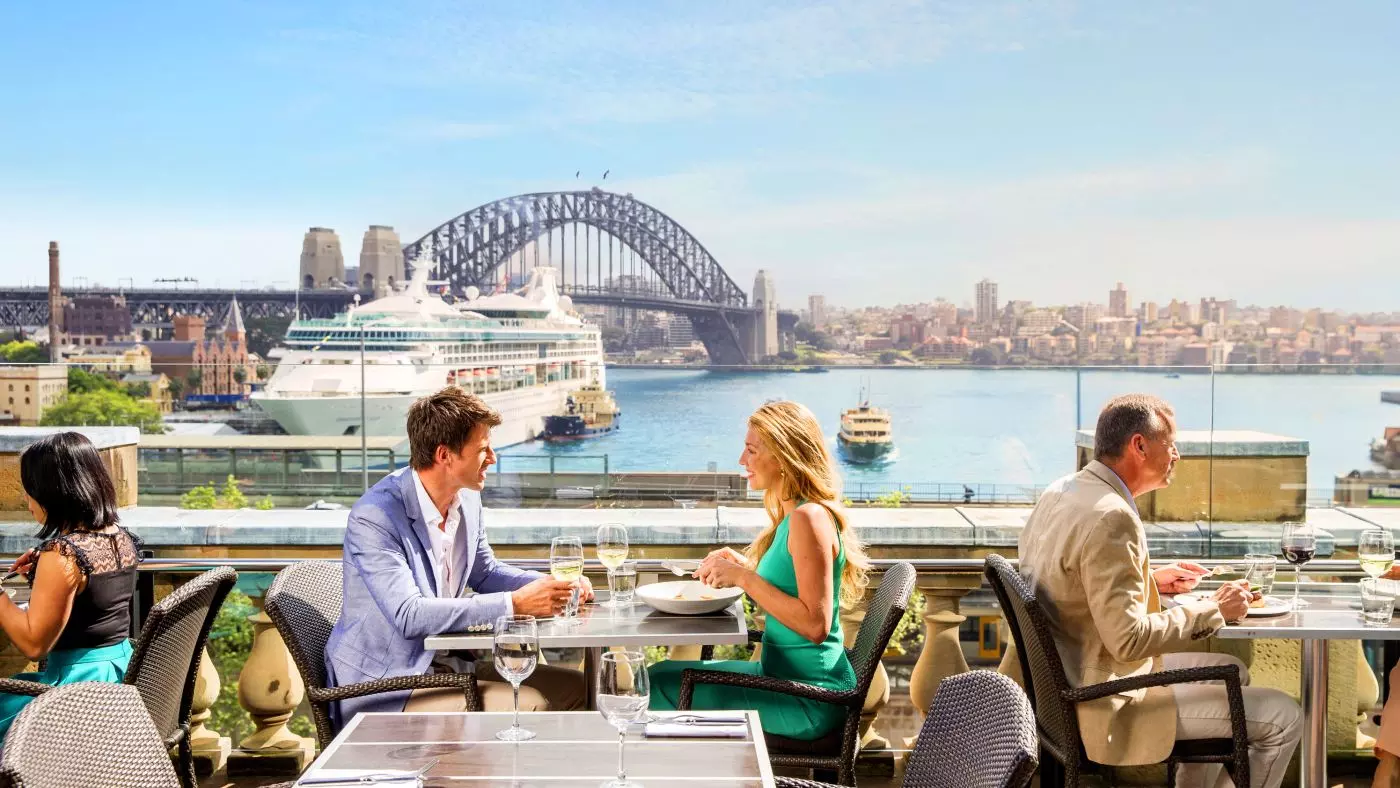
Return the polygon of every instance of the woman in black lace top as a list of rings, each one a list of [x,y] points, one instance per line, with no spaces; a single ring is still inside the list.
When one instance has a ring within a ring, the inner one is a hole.
[[[31,514],[41,526],[39,546],[25,553],[11,569],[25,575],[32,586],[28,608],[20,608],[6,596],[0,596],[0,627],[30,660],[44,660],[43,670],[15,677],[57,686],[81,681],[121,683],[130,659],[130,608],[139,560],[139,541],[118,524],[115,487],[97,450],[86,437],[74,431],[54,434],[27,447],[20,458],[21,480]],[[0,693],[0,738],[32,697]]]

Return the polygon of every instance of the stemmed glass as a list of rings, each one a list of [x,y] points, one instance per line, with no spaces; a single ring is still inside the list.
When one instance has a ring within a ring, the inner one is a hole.
[[[560,616],[560,622],[569,625],[578,623],[579,581],[583,574],[584,556],[581,540],[577,537],[562,536],[552,538],[550,556],[550,571],[553,578],[558,581],[573,583],[573,589],[564,610]]]
[[[612,608],[620,607],[616,602],[615,572],[627,558],[629,549],[628,534],[625,525],[616,523],[608,523],[600,526],[597,531],[597,554],[600,561],[607,569],[609,582],[609,599],[605,606]]]
[[[532,615],[500,616],[496,621],[493,643],[493,660],[497,673],[511,684],[514,692],[514,713],[512,726],[495,734],[497,739],[508,741],[524,741],[536,737],[534,732],[521,728],[519,722],[519,687],[535,670],[538,659],[538,645],[537,622]]]
[[[1395,561],[1395,550],[1393,538],[1389,530],[1377,528],[1364,531],[1360,536],[1358,542],[1358,556],[1361,569],[1372,578],[1377,578],[1389,571]]]
[[[627,727],[631,724],[646,720],[649,703],[649,677],[646,669],[644,654],[635,650],[603,653],[600,665],[596,700],[598,709],[609,723],[617,728],[619,736],[618,778],[603,783],[601,788],[642,788],[641,784],[627,779],[624,758],[624,750]]]
[[[1295,590],[1292,606],[1295,611],[1310,605],[1299,597],[1301,581],[1301,567],[1313,559],[1316,553],[1317,534],[1314,528],[1305,522],[1285,523],[1282,540],[1282,551],[1286,560],[1295,567]]]

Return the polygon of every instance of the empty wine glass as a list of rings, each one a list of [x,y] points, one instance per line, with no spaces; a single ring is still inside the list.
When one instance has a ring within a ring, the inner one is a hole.
[[[606,607],[618,607],[615,600],[617,593],[615,582],[616,571],[627,558],[629,549],[628,534],[625,525],[616,523],[608,523],[600,526],[597,531],[597,553],[600,561],[608,570],[609,590],[609,598]]]
[[[578,584],[583,574],[584,558],[583,547],[579,538],[570,536],[552,538],[550,557],[550,571],[553,578],[558,581],[573,583],[573,590],[563,612],[559,617],[561,623],[568,624],[577,623],[579,592]]]
[[[499,617],[496,622],[493,644],[493,660],[497,673],[511,684],[514,694],[514,711],[512,727],[496,732],[496,738],[505,741],[522,741],[533,739],[536,734],[519,726],[519,687],[535,670],[538,659],[538,645],[537,622],[533,616],[525,615]]]
[[[1294,611],[1309,606],[1307,602],[1301,599],[1299,595],[1301,582],[1301,567],[1313,559],[1316,553],[1317,538],[1315,529],[1305,522],[1291,522],[1285,524],[1281,543],[1283,555],[1287,561],[1295,566],[1295,591],[1292,604]]]
[[[1394,543],[1391,533],[1388,529],[1375,528],[1363,531],[1358,540],[1358,557],[1361,569],[1372,578],[1378,578],[1390,570],[1395,560]]]
[[[628,725],[646,720],[649,703],[649,679],[643,653],[636,651],[618,651],[602,654],[599,671],[596,702],[598,709],[608,722],[617,728],[619,735],[618,773],[616,779],[603,783],[602,788],[642,788],[641,784],[627,780],[624,757],[625,739]]]

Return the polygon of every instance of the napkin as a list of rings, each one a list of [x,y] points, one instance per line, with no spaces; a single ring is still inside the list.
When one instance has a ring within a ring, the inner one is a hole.
[[[406,770],[378,769],[348,769],[322,768],[305,775],[292,785],[297,786],[309,786],[313,788],[323,785],[327,788],[334,788],[338,785],[372,785],[378,788],[416,788],[422,785],[421,781],[412,771]],[[360,782],[366,777],[377,778],[368,783]]]
[[[648,723],[645,728],[645,737],[650,738],[746,738],[748,734],[748,727],[745,715],[741,712],[717,712],[695,713],[688,712],[677,715],[661,716],[657,722]],[[685,723],[673,720],[692,716],[702,719],[702,723]]]

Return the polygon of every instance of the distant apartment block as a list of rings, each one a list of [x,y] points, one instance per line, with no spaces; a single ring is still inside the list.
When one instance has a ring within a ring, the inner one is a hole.
[[[986,325],[994,322],[998,319],[1000,314],[998,296],[998,287],[997,283],[988,279],[983,279],[975,285],[975,317],[978,324]]]
[[[38,424],[45,409],[57,403],[65,397],[68,391],[66,366],[58,365],[18,365],[14,366],[0,366],[0,422],[20,426],[33,426]]]
[[[1118,282],[1115,288],[1109,291],[1109,317],[1123,318],[1128,316],[1128,302],[1129,295],[1122,282]]]

